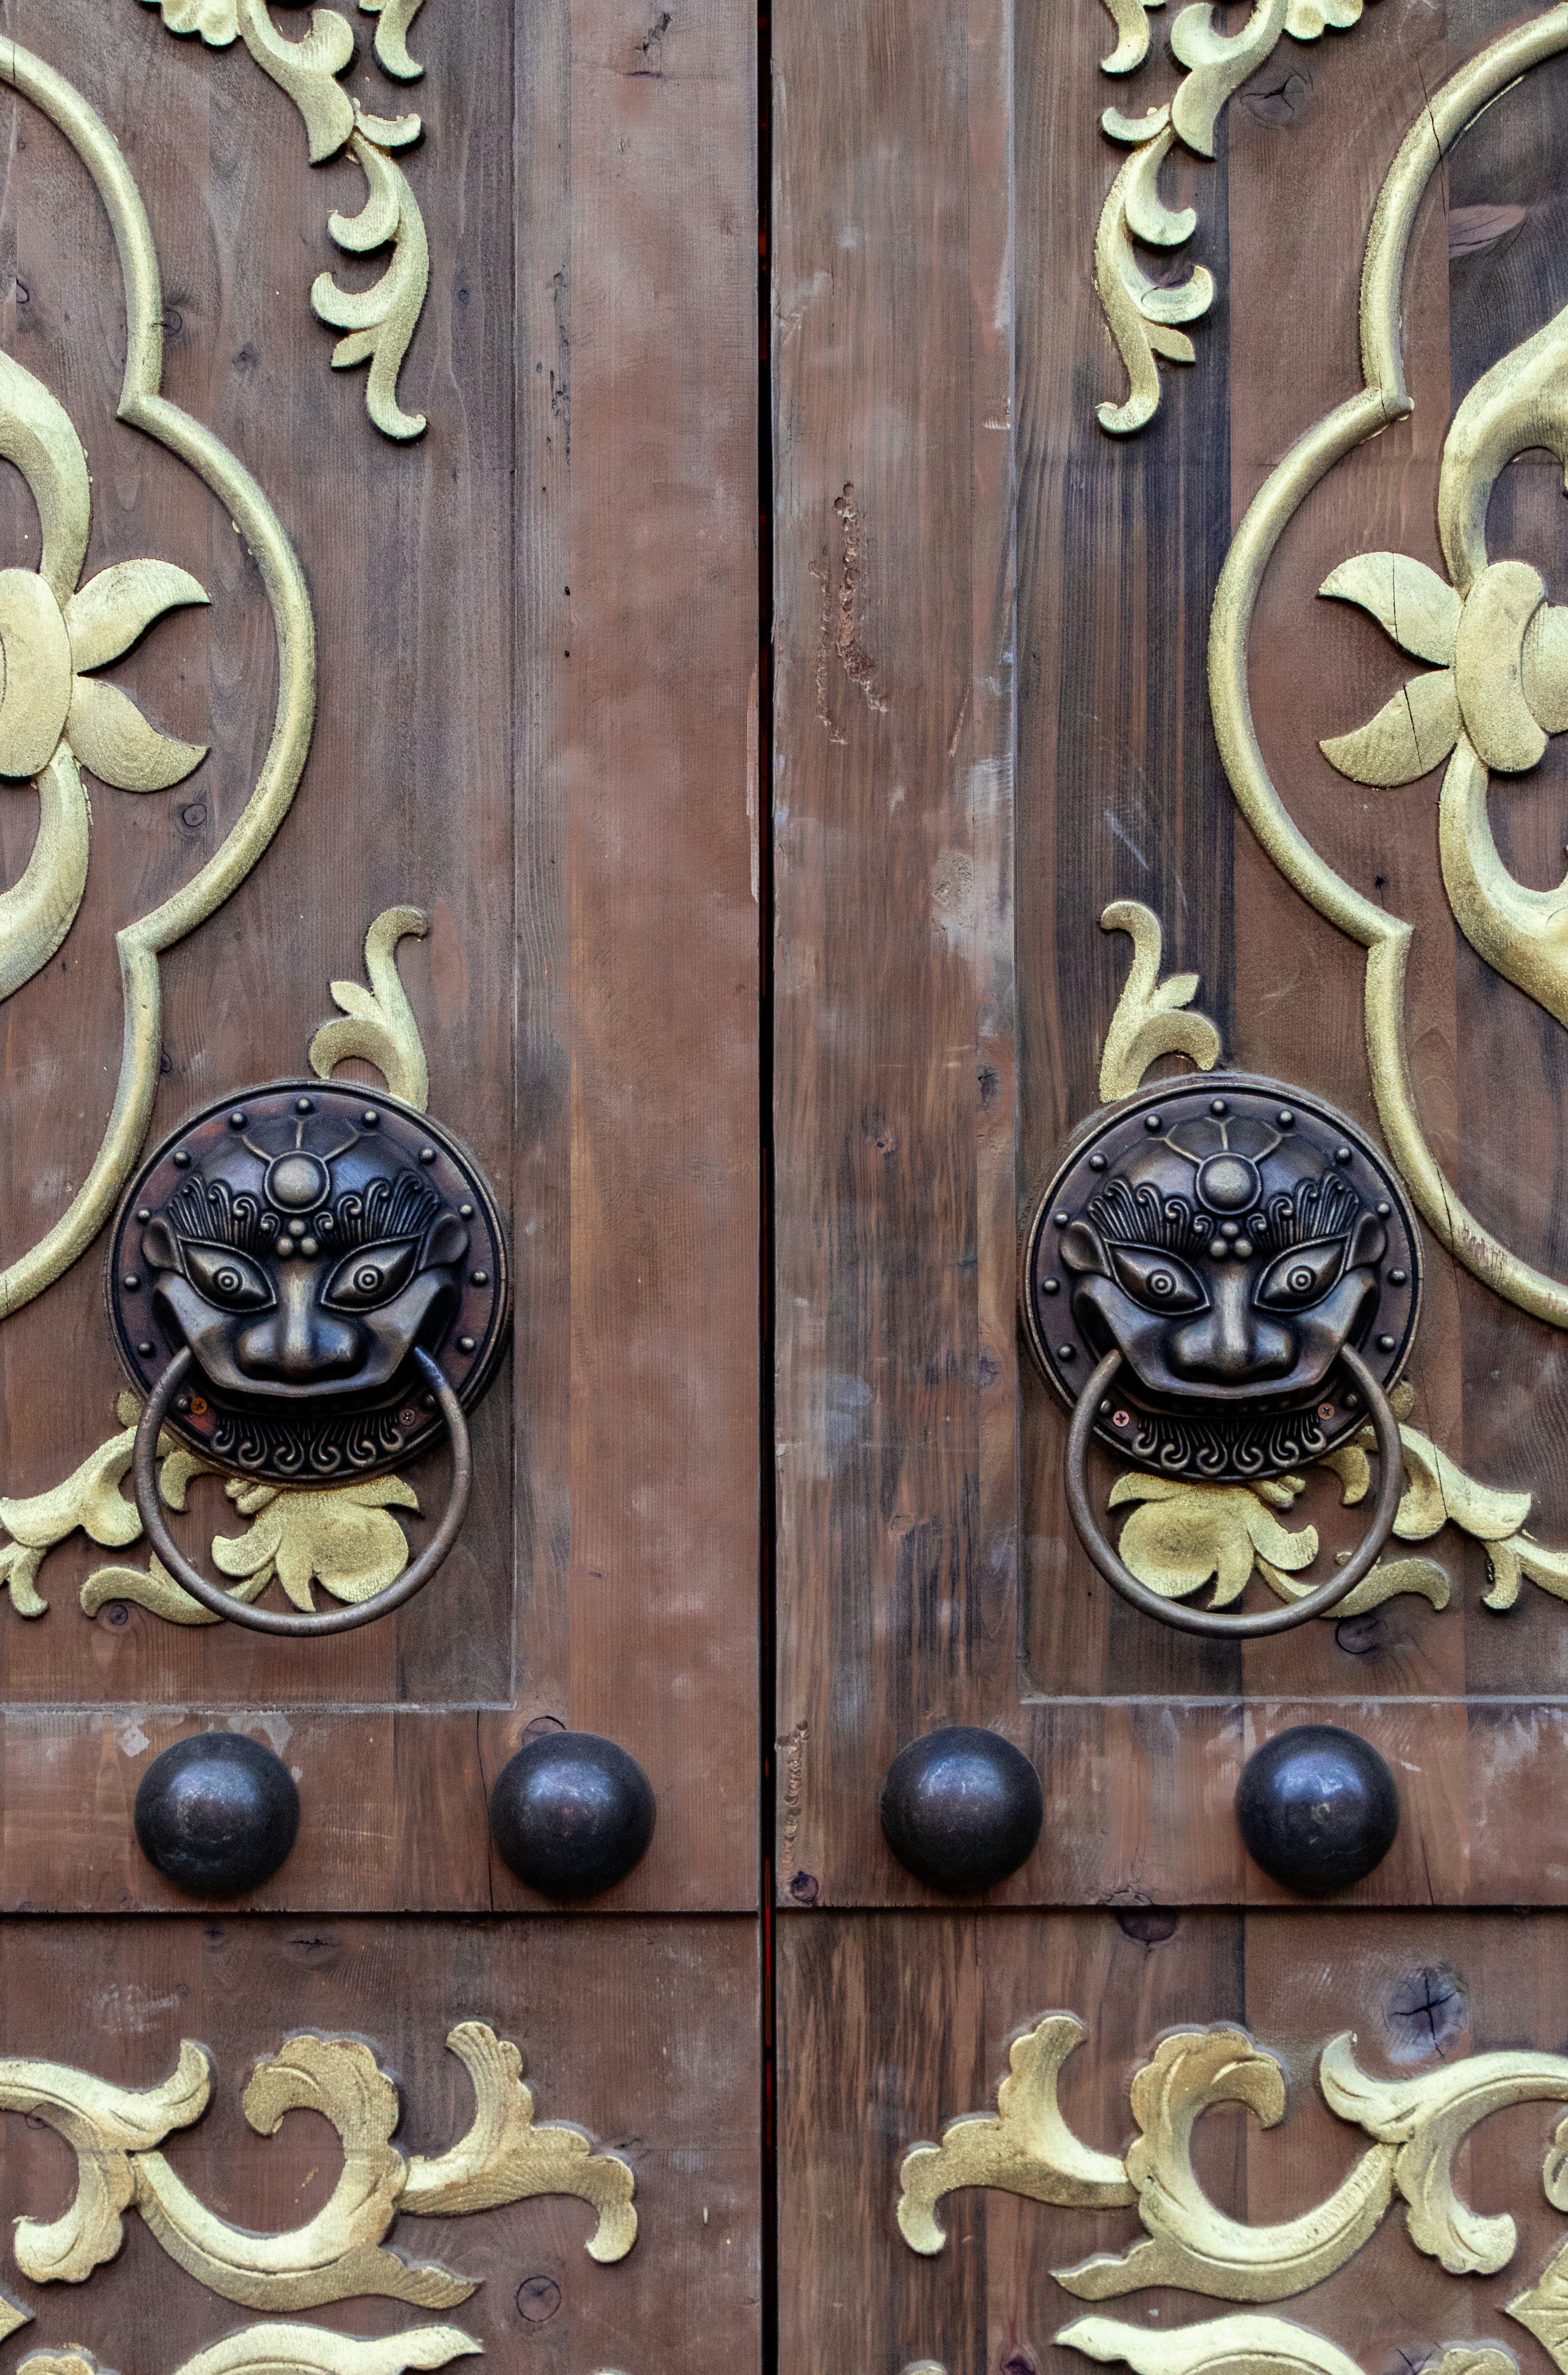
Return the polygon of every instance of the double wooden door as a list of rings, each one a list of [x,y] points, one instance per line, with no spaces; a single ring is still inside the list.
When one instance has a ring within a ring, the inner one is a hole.
[[[48,2375],[376,2375],[484,2354],[518,2369],[1225,2370],[1568,2367],[1559,2120],[1568,2100],[1563,1153],[1562,472],[1568,455],[1568,12],[1473,0],[1079,1],[527,3],[5,0],[0,27],[0,1008],[6,1124],[0,1158],[0,2364]],[[406,1248],[473,1429],[467,1509],[440,1572],[391,1613],[303,1639],[245,1620],[361,1609],[432,1541],[454,1472],[413,1365],[297,1448],[286,1389],[397,1304]],[[519,1877],[494,1814],[513,1756],[576,1733],[635,1759],[657,1807],[651,1842],[614,1885],[576,1899]],[[268,1879],[231,1896],[193,1894],[137,1837],[157,1759],[213,1733],[265,1750],[298,1794],[298,1837]],[[1236,1801],[1267,1743],[1310,1725],[1374,1754],[1398,1826],[1353,1882],[1244,1844]],[[896,1759],[957,1726],[979,1734],[1027,1835],[994,1877],[897,1854]],[[234,1424],[218,1354],[171,1384],[170,1436],[135,1445],[179,1320],[216,1298],[266,1390]],[[381,1232],[306,1175],[409,1132]],[[1068,1402],[1135,1328],[1082,1467],[1101,1566],[1068,1507]],[[1381,1555],[1326,1617],[1256,1629],[1338,1573],[1380,1509]],[[234,1607],[218,1619],[150,1547],[136,1495]],[[1338,1333],[1285,1412],[1282,1369],[1338,1294]],[[1142,1129],[1209,1188],[1152,1192]],[[1380,1372],[1376,1408],[1349,1401],[1342,1341]],[[1313,1129],[1282,1217],[1259,1185]]]

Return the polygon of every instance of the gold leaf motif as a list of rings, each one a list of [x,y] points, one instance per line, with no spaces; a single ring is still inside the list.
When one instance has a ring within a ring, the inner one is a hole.
[[[298,2324],[261,2323],[231,2335],[185,2361],[174,2375],[403,2375],[407,2369],[437,2369],[458,2356],[481,2353],[482,2346],[459,2330],[447,2326],[420,2327],[388,2338],[364,2339]],[[72,2350],[64,2354],[32,2353],[22,2363],[18,2375],[100,2375],[97,2360],[90,2352]]]
[[[416,2155],[410,2162],[398,2208],[417,2215],[458,2215],[542,2194],[574,2195],[597,2213],[596,2227],[586,2247],[591,2258],[607,2264],[623,2258],[636,2240],[637,2218],[632,2204],[634,2174],[629,2164],[613,2155],[596,2151],[583,2130],[565,2124],[536,2124],[532,2090],[522,2081],[520,2050],[483,2023],[468,2022],[453,2028],[445,2042],[468,2071],[476,2098],[475,2119],[467,2133],[446,2153],[433,2159]]]
[[[1193,2127],[1205,2109],[1222,2102],[1242,2102],[1266,2129],[1278,2123],[1285,2109],[1285,2082],[1279,2065],[1238,2028],[1222,2026],[1167,2036],[1132,2082],[1130,2102],[1142,2134],[1127,2154],[1126,2169],[1149,2238],[1120,2256],[1096,2256],[1055,2276],[1064,2288],[1080,2298],[1101,2299],[1157,2284],[1206,2293],[1229,2300],[1264,2301],[1282,2299],[1324,2279],[1348,2262],[1375,2230],[1390,2203],[1394,2180],[1395,2146],[1380,2142],[1364,2154],[1328,2200],[1291,2221],[1255,2227],[1226,2217],[1203,2192],[1189,2158]]]
[[[254,1518],[245,1535],[214,1538],[212,1557],[223,1575],[254,1582],[252,1599],[275,1574],[296,1608],[313,1610],[312,1580],[317,1580],[340,1601],[360,1602],[373,1596],[405,1570],[410,1552],[406,1535],[386,1510],[393,1506],[419,1510],[414,1488],[394,1475],[314,1492],[237,1483],[229,1488],[242,1514]]]
[[[1320,1544],[1316,1530],[1309,1525],[1295,1533],[1281,1526],[1252,1487],[1192,1484],[1133,1471],[1119,1477],[1109,1495],[1109,1507],[1141,1503],[1123,1528],[1118,1545],[1121,1558],[1136,1577],[1165,1598],[1184,1598],[1215,1578],[1214,1607],[1231,1604],[1241,1595],[1252,1573],[1256,1554],[1276,1572],[1293,1573],[1312,1564]],[[1301,1490],[1300,1478],[1287,1481]]]
[[[322,322],[350,333],[337,342],[330,360],[335,371],[369,362],[366,406],[374,425],[392,440],[412,440],[424,432],[428,416],[404,412],[397,401],[397,378],[426,299],[430,266],[428,242],[421,215],[406,178],[383,148],[371,141],[361,121],[348,143],[348,152],[364,171],[369,189],[365,207],[358,216],[331,215],[328,226],[336,243],[351,254],[366,254],[391,241],[394,252],[380,279],[363,290],[344,290],[327,271],[318,276],[310,293],[313,311]]]
[[[1123,2360],[1139,2375],[1362,2375],[1354,2360],[1325,2337],[1289,2320],[1244,2314],[1213,2320],[1170,2331],[1135,2326],[1095,2316],[1078,2320],[1055,2334],[1055,2341],[1102,2361]],[[1430,2369],[1430,2375],[1518,2375],[1513,2355],[1498,2347],[1464,2345],[1447,2350]]]
[[[1568,2369],[1568,2246],[1562,2246],[1553,2255],[1536,2284],[1507,2303],[1505,2313],[1526,2326],[1552,2357],[1560,2369]]]
[[[1319,597],[1350,601],[1373,615],[1400,649],[1441,667],[1452,665],[1462,602],[1456,589],[1429,566],[1403,554],[1381,550],[1361,554],[1339,565],[1319,587]]]
[[[1133,72],[1147,57],[1151,38],[1147,9],[1163,4],[1163,0],[1102,0],[1118,33],[1114,52],[1100,61],[1102,71],[1113,76]],[[361,6],[370,5],[370,0],[361,0]]]
[[[1096,408],[1101,426],[1112,434],[1127,435],[1146,426],[1159,407],[1160,384],[1155,357],[1189,363],[1196,358],[1192,342],[1174,324],[1201,317],[1212,303],[1215,283],[1207,267],[1196,266],[1185,282],[1173,286],[1154,283],[1138,262],[1127,208],[1146,199],[1152,179],[1173,139],[1164,113],[1150,143],[1135,150],[1116,176],[1102,210],[1095,243],[1096,285],[1106,320],[1129,376],[1129,396],[1120,405],[1105,400]]]
[[[147,0],[147,5],[159,6],[164,27],[177,35],[197,34],[209,48],[229,47],[239,36],[238,0]]]
[[[1010,2049],[1010,2074],[999,2086],[996,2115],[970,2115],[949,2123],[938,2145],[919,2145],[907,2154],[901,2168],[898,2220],[906,2243],[924,2255],[940,2252],[947,2237],[936,2215],[937,2206],[947,2193],[968,2187],[985,2187],[1058,2205],[1091,2208],[1120,2206],[1135,2199],[1129,2175],[1118,2159],[1081,2145],[1058,2110],[1057,2087],[1061,2065],[1088,2035],[1083,2024],[1069,2013],[1050,2015]]]
[[[245,2117],[259,2134],[273,2134],[292,2108],[316,2109],[337,2130],[345,2149],[343,2168],[330,2200],[311,2220],[282,2234],[257,2235],[231,2226],[199,2203],[159,2152],[140,2153],[135,2163],[137,2207],[165,2251],[186,2271],[224,2298],[255,2310],[295,2310],[369,2294],[437,2310],[453,2306],[471,2294],[474,2285],[434,2264],[410,2264],[381,2246],[407,2175],[407,2164],[389,2141],[400,2115],[396,2090],[368,2046],[357,2039],[303,2035],[289,2038],[277,2054],[258,2064],[242,2097]]]
[[[423,65],[412,58],[406,44],[408,31],[424,0],[360,0],[360,10],[379,16],[374,40],[375,55],[384,71],[396,79],[417,79],[424,74]],[[1149,5],[1158,5],[1160,0],[1149,0]]]
[[[1189,1007],[1199,985],[1197,974],[1179,974],[1160,981],[1163,934],[1157,916],[1142,903],[1128,900],[1112,903],[1100,916],[1102,931],[1125,931],[1133,941],[1133,963],[1105,1038],[1098,1083],[1102,1101],[1108,1104],[1136,1092],[1149,1068],[1162,1056],[1184,1054],[1201,1070],[1212,1069],[1220,1055],[1220,1036],[1213,1023],[1202,1013],[1180,1011]]]
[[[419,1026],[396,970],[395,949],[402,937],[427,935],[430,922],[421,910],[401,905],[383,911],[370,926],[365,941],[365,965],[371,987],[368,990],[350,981],[332,981],[330,993],[346,1018],[323,1024],[311,1041],[308,1058],[318,1076],[328,1079],[336,1064],[348,1057],[372,1062],[382,1072],[391,1093],[423,1113],[429,1101],[428,1068]]]
[[[1408,1485],[1396,1516],[1394,1532],[1400,1541],[1429,1540],[1448,1521],[1482,1542],[1495,1542],[1515,1533],[1530,1512],[1531,1494],[1485,1487],[1465,1473],[1422,1433],[1407,1425],[1399,1427]]]
[[[1320,750],[1337,772],[1358,784],[1379,788],[1399,787],[1421,778],[1441,764],[1455,749],[1463,726],[1452,670],[1443,669],[1409,679],[1364,727],[1320,741]]]
[[[1507,2051],[1480,2054],[1416,2078],[1390,2082],[1368,2078],[1354,2062],[1354,2034],[1346,2031],[1325,2047],[1319,2063],[1319,2086],[1332,2109],[1385,2144],[1398,2145],[1393,2180],[1408,2205],[1408,2230],[1413,2242],[1454,2275],[1496,2274],[1512,2256],[1517,2237],[1514,2220],[1505,2214],[1481,2216],[1459,2200],[1453,2186],[1453,2154],[1474,2126],[1498,2109],[1534,2099],[1568,2102],[1568,2058],[1545,2053]],[[1567,2121],[1561,2124],[1544,2175],[1548,2196],[1558,2207],[1568,2208],[1562,2157],[1568,2150]]]
[[[1196,0],[1179,11],[1172,26],[1171,45],[1175,58],[1189,69],[1173,102],[1173,122],[1184,143],[1197,155],[1212,160],[1217,115],[1231,95],[1269,57],[1286,26],[1286,0],[1256,0],[1247,23],[1233,35],[1218,30],[1210,0]]]
[[[127,2090],[84,2073],[41,2061],[0,2061],[0,2109],[41,2119],[63,2137],[77,2156],[77,2191],[70,2207],[48,2225],[24,2216],[16,2223],[14,2250],[18,2264],[34,2282],[79,2282],[119,2251],[123,2238],[121,2214],[132,2204],[136,2188],[132,2156],[159,2143],[174,2128],[187,2126],[205,2110],[210,2091],[209,2064],[203,2048],[188,2041],[182,2043],[176,2071],[162,2085],[145,2090]]]
[[[222,1618],[196,1601],[173,1579],[155,1554],[149,1554],[148,1568],[112,1565],[95,1570],[84,1581],[78,1599],[84,1615],[94,1617],[104,1605],[129,1601],[168,1622],[186,1625],[221,1624]],[[230,1596],[247,1605],[257,1598],[273,1577],[269,1566],[253,1577],[230,1587]]]

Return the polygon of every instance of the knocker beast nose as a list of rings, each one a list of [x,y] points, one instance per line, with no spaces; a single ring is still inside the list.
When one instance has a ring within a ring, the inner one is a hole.
[[[1074,1409],[1068,1446],[1068,1495],[1075,1524],[1095,1565],[1125,1597],[1179,1629],[1234,1636],[1280,1631],[1336,1606],[1373,1566],[1392,1526],[1403,1483],[1397,1427],[1385,1398],[1406,1358],[1420,1311],[1420,1239],[1398,1182],[1374,1146],[1341,1117],[1294,1088],[1250,1076],[1212,1074],[1148,1089],[1111,1108],[1079,1134],[1037,1210],[1028,1241],[1022,1294],[1027,1336],[1042,1370]],[[1091,1506],[1083,1470],[1091,1437],[1129,1464],[1195,1483],[1253,1484],[1310,1464],[1351,1442],[1371,1421],[1382,1462],[1373,1526],[1355,1555],[1314,1593],[1262,1614],[1233,1616],[1183,1606],[1138,1581],[1104,1539]]]

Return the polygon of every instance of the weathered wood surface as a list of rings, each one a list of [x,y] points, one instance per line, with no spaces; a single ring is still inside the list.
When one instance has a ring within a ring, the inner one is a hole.
[[[264,2235],[295,2227],[322,2208],[343,2168],[340,2144],[319,2115],[300,2109],[265,2138],[245,2123],[240,2098],[255,2062],[297,2030],[363,2038],[395,2078],[404,2112],[395,2141],[405,2154],[439,2155],[466,2132],[474,2116],[471,2082],[443,2040],[458,2021],[482,2019],[520,2047],[538,2120],[573,2122],[633,2166],[640,2234],[627,2258],[604,2266],[586,2256],[594,2214],[578,2200],[545,2196],[458,2218],[397,2218],[389,2239],[407,2258],[439,2262],[480,2287],[453,2310],[429,2313],[382,2298],[359,2298],[302,2312],[297,2322],[346,2334],[390,2334],[431,2322],[457,2326],[501,2365],[539,2365],[572,2375],[614,2367],[663,2375],[760,2365],[755,1921],[751,1920],[292,1921],[221,1914],[183,1920],[8,1921],[0,1951],[0,2053],[48,2058],[135,2088],[158,2085],[174,2069],[182,2038],[204,2043],[214,2061],[212,2101],[199,2122],[172,2135],[168,2157],[200,2201],[229,2221]],[[100,2365],[170,2375],[191,2355],[256,2321],[178,2268],[133,2211],[119,2255],[79,2285],[33,2285],[6,2258],[0,2282],[34,2314],[11,2350],[90,2348]],[[55,2216],[73,2180],[68,2149],[41,2121],[5,2118],[0,2198],[6,2218]]]
[[[1011,919],[1011,314],[1008,183],[1011,25],[1001,0],[949,1],[912,13],[847,6],[786,7],[774,14],[775,866],[775,1051],[779,1692],[782,1885],[870,1886],[853,1843],[892,1748],[939,1713],[977,1709],[1013,1689],[1016,1500]],[[798,1837],[791,1837],[790,1777],[799,1781]]]
[[[110,1555],[72,1541],[45,1567],[49,1616],[27,1625],[0,1611],[0,1696],[47,1714],[49,1805],[11,1830],[0,1893],[47,1904],[72,1891],[57,1837],[89,1828],[108,1725],[318,1707],[323,1802],[360,1809],[332,1887],[368,1904],[490,1902],[483,1786],[538,1717],[612,1734],[643,1760],[660,1797],[658,1837],[624,1903],[742,1906],[754,1896],[757,1491],[757,987],[760,946],[747,715],[756,661],[754,21],[726,0],[705,0],[656,37],[633,0],[421,16],[419,84],[394,87],[361,57],[349,86],[371,107],[418,106],[427,137],[406,160],[431,240],[431,291],[404,372],[405,400],[431,419],[419,444],[390,445],[365,419],[362,372],[333,374],[308,286],[334,260],[325,214],[360,204],[354,167],[308,168],[299,119],[244,52],[173,39],[147,8],[19,0],[6,29],[74,77],[118,136],[144,190],[164,266],[169,391],[231,443],[267,490],[304,561],[317,616],[322,691],[314,745],[291,815],[243,890],[166,963],[165,1065],[152,1130],[229,1088],[301,1069],[332,977],[357,976],[365,926],[394,902],[430,912],[430,938],[403,944],[402,971],[430,1052],[432,1108],[473,1146],[509,1209],[517,1276],[515,1356],[476,1421],[476,1494],[462,1540],[438,1581],[395,1620],[324,1643],[265,1644],[237,1627],[180,1632],[133,1608],[80,1617],[79,1583]],[[113,419],[124,315],[107,221],[60,136],[7,97],[1,237],[5,340],[70,404],[95,471],[89,567],[147,551],[179,560],[211,588],[212,610],[178,615],[114,673],[165,728],[215,745],[205,769],[170,795],[98,794],[88,899],[61,957],[0,1011],[0,1235],[8,1248],[53,1216],[98,1141],[120,1048],[112,928],[183,881],[238,812],[270,728],[274,657],[260,584],[226,517],[185,471]],[[115,1390],[97,1251],[0,1331],[4,1490],[43,1490],[112,1430]],[[30,794],[0,799],[0,872],[14,880],[31,838]],[[100,1841],[122,1901],[163,1901],[124,1837]],[[7,470],[0,539],[23,558],[31,506]],[[428,1508],[445,1486],[440,1457],[414,1476]]]

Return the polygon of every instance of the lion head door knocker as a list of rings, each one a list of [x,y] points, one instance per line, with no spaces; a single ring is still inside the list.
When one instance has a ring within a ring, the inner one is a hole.
[[[1313,1098],[1267,1079],[1213,1073],[1160,1083],[1115,1105],[1080,1131],[1036,1213],[1028,1241],[1023,1296],[1028,1335],[1042,1369],[1074,1410],[1067,1453],[1068,1498],[1076,1529],[1100,1572],[1132,1602],[1183,1630],[1225,1636],[1273,1633],[1326,1613],[1372,1568],[1391,1530],[1403,1483],[1398,1427],[1385,1395],[1403,1365],[1419,1317],[1420,1242],[1407,1200],[1385,1160],[1356,1128]],[[1084,1466],[1091,1435],[1133,1465],[1192,1483],[1258,1483],[1350,1443],[1370,1420],[1380,1453],[1379,1493],[1371,1530],[1352,1557],[1323,1585],[1289,1606],[1242,1617],[1181,1606],[1139,1582],[1107,1542],[1091,1506]]]
[[[427,1583],[455,1541],[466,1507],[471,1466],[465,1414],[490,1380],[501,1352],[507,1318],[506,1250],[496,1204],[471,1155],[425,1115],[359,1083],[309,1079],[273,1083],[199,1112],[148,1157],[128,1188],[112,1231],[108,1278],[110,1320],[124,1365],[145,1402],[132,1466],[138,1512],[157,1556],[189,1593],[215,1613],[270,1633],[315,1634],[345,1630],[391,1611]],[[160,1429],[216,1465],[257,1483],[317,1487],[383,1474],[447,1433],[454,1468],[447,1507],[433,1538],[406,1572],[371,1600],[301,1615],[245,1605],[195,1570],[170,1537],[153,1473]]]

